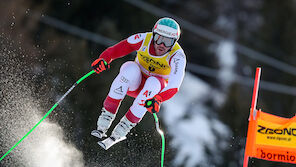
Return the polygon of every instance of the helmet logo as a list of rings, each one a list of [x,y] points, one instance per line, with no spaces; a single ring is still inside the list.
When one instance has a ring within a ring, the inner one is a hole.
[[[161,33],[163,33],[170,36],[177,36],[177,33],[172,33],[161,29],[157,29],[155,30]]]
[[[178,33],[173,33],[170,35],[174,36],[178,36]]]

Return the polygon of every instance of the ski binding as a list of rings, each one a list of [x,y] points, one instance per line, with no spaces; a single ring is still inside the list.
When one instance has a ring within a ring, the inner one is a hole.
[[[101,138],[106,137],[108,136],[102,131],[98,130],[94,130],[91,132],[91,136],[92,135],[101,139]]]

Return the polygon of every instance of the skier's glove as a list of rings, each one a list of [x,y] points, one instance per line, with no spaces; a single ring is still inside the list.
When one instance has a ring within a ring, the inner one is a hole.
[[[144,108],[145,106],[150,113],[155,113],[159,112],[161,101],[162,103],[162,98],[161,96],[157,94],[157,96],[156,94],[153,98],[149,99],[148,98],[145,102]]]
[[[104,59],[100,58],[96,59],[92,64],[93,65],[91,65],[95,72],[98,74],[110,68],[110,66]]]

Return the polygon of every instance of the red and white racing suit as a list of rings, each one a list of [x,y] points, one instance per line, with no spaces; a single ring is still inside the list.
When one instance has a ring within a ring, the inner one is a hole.
[[[166,54],[159,56],[155,56],[155,51],[152,40],[152,35],[151,31],[146,33],[140,33],[133,35],[113,46],[106,49],[99,57],[102,58],[109,63],[116,59],[127,55],[134,51],[137,51],[137,55],[134,61],[128,61],[122,65],[119,73],[112,83],[109,93],[104,102],[104,108],[115,115],[123,98],[127,95],[136,98],[126,115],[127,119],[132,122],[135,123],[139,122],[143,117],[147,110],[142,104],[148,99],[157,94],[161,96],[164,102],[176,94],[184,78],[186,62],[186,58],[183,50],[177,42],[175,44]]]

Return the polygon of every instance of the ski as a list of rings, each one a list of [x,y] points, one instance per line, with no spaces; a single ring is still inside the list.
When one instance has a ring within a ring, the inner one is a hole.
[[[120,139],[115,139],[114,137],[110,137],[102,141],[99,141],[98,144],[103,148],[106,150],[107,150],[112,146],[117,143],[126,139],[125,135],[124,137],[118,138]]]

